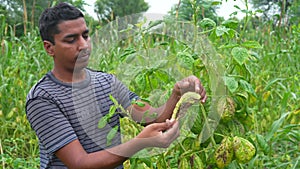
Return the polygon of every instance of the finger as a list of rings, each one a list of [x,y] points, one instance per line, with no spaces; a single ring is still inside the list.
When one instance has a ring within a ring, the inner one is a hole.
[[[170,138],[174,138],[174,136],[176,136],[178,132],[179,128],[179,123],[176,119],[176,121],[174,121],[174,123],[171,128],[170,128],[164,133],[165,137]]]
[[[163,131],[168,130],[171,126],[167,124],[169,123],[166,122],[162,122],[164,123],[155,123],[151,125],[153,125],[153,129],[157,131]]]
[[[175,120],[173,119],[169,120],[171,119],[166,119],[166,122],[170,129],[171,126],[172,128],[172,126],[175,122]]]
[[[178,127],[176,131],[177,131],[173,138],[171,139],[174,140],[179,137],[180,133],[179,124]]]
[[[203,103],[205,103],[207,99],[206,91],[204,95],[204,96],[201,101]]]
[[[206,91],[203,87],[202,90],[200,94],[201,98],[201,101],[204,102],[205,102],[207,97],[206,92]]]
[[[204,104],[206,102],[207,98],[207,96],[205,96],[205,97],[202,101]]]
[[[172,142],[179,136],[179,122],[177,120],[173,120],[175,121],[173,126],[168,130],[161,135],[161,139],[162,141],[160,145],[160,147],[164,147],[165,148],[169,147]]]
[[[199,93],[200,95],[201,89],[201,85],[200,80],[196,78],[194,81],[194,83],[195,89],[194,89],[196,93]]]
[[[174,134],[169,136],[169,137],[172,142],[178,138],[180,134],[179,123],[178,121],[176,125],[175,123],[173,128],[172,126],[173,131],[174,129]]]

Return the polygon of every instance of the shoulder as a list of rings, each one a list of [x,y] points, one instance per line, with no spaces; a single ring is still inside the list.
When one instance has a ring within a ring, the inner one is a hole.
[[[58,89],[62,87],[62,86],[58,84],[50,78],[49,73],[47,73],[33,86],[32,87],[29,91],[26,99],[27,101],[38,97],[51,97],[51,93],[58,91]]]

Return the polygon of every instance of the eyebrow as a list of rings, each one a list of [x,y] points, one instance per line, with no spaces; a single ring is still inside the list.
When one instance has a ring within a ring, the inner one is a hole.
[[[80,34],[69,34],[65,36],[64,39],[75,37],[79,35]],[[89,33],[89,29],[87,29],[83,32],[81,33],[84,34]]]

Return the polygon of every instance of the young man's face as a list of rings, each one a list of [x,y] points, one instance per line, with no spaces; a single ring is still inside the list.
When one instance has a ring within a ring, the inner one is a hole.
[[[54,35],[54,39],[55,45],[51,43],[50,52],[46,49],[51,56],[53,56],[55,69],[57,69],[60,71],[70,71],[81,70],[87,66],[89,58],[91,48],[91,44],[89,35],[89,31],[86,25],[84,18],[83,17],[73,20],[64,21],[57,25],[60,33]],[[87,50],[88,52],[82,56],[79,55],[80,52]],[[44,42],[44,46],[45,44],[47,42]]]

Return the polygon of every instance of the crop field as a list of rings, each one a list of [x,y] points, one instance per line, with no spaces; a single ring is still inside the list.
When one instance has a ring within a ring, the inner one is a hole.
[[[300,23],[292,23],[288,26],[274,26],[274,23],[257,20],[247,13],[244,20],[229,19],[221,22],[217,22],[208,18],[184,21],[166,17],[162,20],[150,22],[148,25],[144,19],[133,25],[122,23],[127,18],[122,18],[104,26],[91,29],[91,36],[93,43],[93,53],[88,67],[114,74],[134,92],[155,106],[162,105],[169,95],[175,82],[191,74],[199,77],[207,91],[208,99],[205,104],[196,104],[187,110],[187,116],[182,118],[181,137],[168,149],[150,149],[141,152],[124,163],[125,168],[192,168],[269,169],[281,168],[300,169]],[[0,165],[3,169],[30,168],[39,168],[39,152],[38,139],[28,123],[25,112],[25,106],[26,96],[32,86],[45,74],[52,69],[52,58],[48,56],[44,50],[37,28],[20,37],[16,36],[13,27],[6,25],[6,18],[0,15],[0,118]],[[121,120],[121,130],[124,141],[136,136],[143,127],[126,117]],[[188,124],[192,118],[192,124]]]

